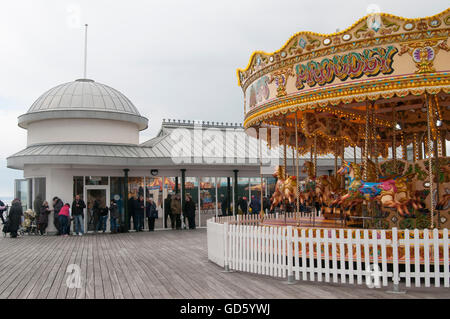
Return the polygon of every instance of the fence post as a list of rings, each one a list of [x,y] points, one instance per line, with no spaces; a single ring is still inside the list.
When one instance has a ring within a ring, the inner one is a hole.
[[[405,291],[401,291],[399,285],[400,280],[399,271],[399,266],[398,251],[399,247],[398,242],[398,232],[397,228],[392,228],[392,245],[393,267],[393,275],[392,279],[393,283],[393,289],[392,291],[388,291],[388,293],[401,294],[403,294],[407,292]]]
[[[287,251],[287,284],[295,284],[295,279],[293,271],[293,257],[292,236],[292,230],[293,232],[292,226],[287,226],[286,231],[287,229],[287,234],[286,239],[287,243],[286,247]]]
[[[229,254],[228,253],[229,249],[228,244],[229,244],[228,239],[229,227],[228,222],[226,222],[223,224],[224,236],[223,234],[224,246],[224,271],[222,272],[228,272],[226,273],[233,272],[230,270],[228,258]]]

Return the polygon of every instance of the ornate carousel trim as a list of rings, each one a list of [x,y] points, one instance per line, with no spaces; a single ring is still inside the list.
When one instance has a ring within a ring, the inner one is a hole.
[[[336,106],[340,104],[349,104],[355,102],[375,101],[381,98],[388,99],[395,97],[405,97],[409,95],[420,96],[426,92],[433,95],[443,92],[448,94],[450,91],[450,73],[422,76],[414,76],[415,80],[410,77],[406,77],[402,79],[394,78],[376,83],[366,81],[357,85],[352,84],[345,87],[327,88],[328,93],[324,93],[322,89],[317,90],[317,92],[309,92],[294,96],[288,96],[284,98],[278,98],[255,109],[248,112],[244,124],[245,129],[260,122],[282,114],[292,113],[298,110],[302,111],[319,108],[327,108],[327,111],[333,112],[333,109],[328,106]],[[336,109],[337,114],[344,117],[348,116],[363,121],[364,115],[360,115],[350,112],[347,113]],[[377,124],[386,127],[392,127],[391,121],[386,121],[377,119]]]
[[[280,68],[287,67],[303,61],[309,60],[323,56],[370,46],[396,42],[397,43],[424,40],[441,40],[448,37],[448,26],[450,26],[450,15],[446,16],[450,12],[450,8],[433,16],[417,18],[406,18],[384,13],[374,14],[370,14],[360,19],[347,29],[336,33],[327,34],[323,34],[307,31],[298,32],[291,37],[279,50],[269,53],[262,51],[256,51],[252,53],[248,64],[245,69],[237,69],[238,84],[244,91],[255,79]],[[381,22],[381,26],[375,30],[368,28],[366,24],[360,25],[363,22],[374,16],[380,16]],[[255,60],[258,56],[262,65],[258,70],[254,70],[244,78],[244,73],[247,73],[256,64]],[[304,41],[303,45],[296,40],[294,44],[292,41],[297,38]],[[403,21],[392,21],[390,19]],[[318,36],[323,39],[317,39]],[[445,25],[443,29],[441,25]],[[292,43],[291,47],[287,47]]]

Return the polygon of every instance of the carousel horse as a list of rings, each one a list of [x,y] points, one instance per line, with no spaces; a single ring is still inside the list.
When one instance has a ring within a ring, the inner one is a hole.
[[[297,182],[295,176],[290,176],[286,174],[283,166],[278,166],[277,169],[273,175],[277,180],[274,194],[272,195],[271,200],[272,203],[270,209],[271,210],[280,203],[284,202],[284,199],[288,199],[289,203],[292,204],[295,200],[296,195],[297,191]]]
[[[302,173],[306,173],[307,175],[306,179],[305,180],[305,185],[304,190],[301,194],[300,199],[301,197],[301,203],[303,204],[308,203],[309,205],[313,205],[314,203],[313,202],[315,198],[317,184],[316,183],[316,179],[314,171],[314,165],[313,163],[309,161],[305,161],[303,166],[302,169]]]
[[[330,207],[336,196],[339,196],[341,191],[340,186],[340,182],[338,178],[334,176],[323,175],[318,178],[316,182],[315,193],[317,198],[319,202],[322,206]]]
[[[362,180],[361,168],[359,164],[343,161],[343,166],[338,170],[338,174],[342,175],[346,174],[350,176],[350,183],[347,194],[344,195],[334,202],[337,204],[347,205],[351,207],[365,200],[373,199],[378,200],[381,204],[383,206],[397,209],[398,213],[403,216],[408,215],[408,204],[412,204],[414,209],[418,209],[422,206],[410,195],[412,191],[408,188],[412,183],[412,179],[415,175],[415,173],[390,179],[380,182],[367,182]]]

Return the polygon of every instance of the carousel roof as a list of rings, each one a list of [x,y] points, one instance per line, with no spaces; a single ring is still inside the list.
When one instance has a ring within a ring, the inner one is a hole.
[[[443,12],[430,17],[414,19],[404,18],[382,13],[369,15],[361,19],[345,30],[331,34],[321,34],[310,32],[300,32],[291,37],[281,49],[272,53],[258,51],[253,53],[246,68],[237,70],[239,84],[244,92],[244,127],[283,127],[288,135],[288,145],[295,145],[294,133],[296,119],[299,132],[299,152],[306,153],[316,142],[319,153],[323,154],[335,152],[344,146],[364,146],[366,133],[366,118],[370,123],[369,130],[376,130],[376,140],[382,155],[387,155],[387,147],[393,144],[394,127],[400,127],[395,145],[411,143],[416,140],[423,140],[428,123],[432,126],[434,140],[438,129],[436,123],[440,123],[439,130],[443,137],[449,139],[450,113],[450,49],[448,41],[450,30],[450,8]],[[429,104],[431,119],[426,118]]]

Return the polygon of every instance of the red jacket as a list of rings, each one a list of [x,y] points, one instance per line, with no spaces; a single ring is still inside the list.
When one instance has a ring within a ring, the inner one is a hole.
[[[64,205],[61,209],[59,213],[59,215],[63,215],[69,217],[70,215],[70,210],[69,206]]]

